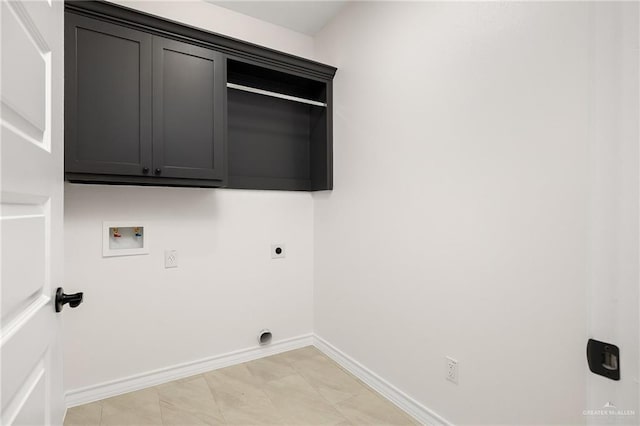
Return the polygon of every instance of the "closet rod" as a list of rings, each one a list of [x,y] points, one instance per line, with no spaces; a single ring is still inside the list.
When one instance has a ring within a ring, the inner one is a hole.
[[[227,87],[230,88],[244,91],[278,98],[293,101],[316,106],[326,107],[328,105],[325,103],[292,96],[270,91],[255,88],[241,85],[233,83],[227,83]]]

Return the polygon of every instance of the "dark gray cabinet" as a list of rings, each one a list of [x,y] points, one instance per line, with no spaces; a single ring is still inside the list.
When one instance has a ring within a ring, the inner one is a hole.
[[[65,74],[66,84],[65,103],[65,172],[142,176],[144,168],[150,168],[152,163],[152,95],[151,90],[152,60],[152,36],[146,33],[76,15],[66,15],[66,35],[67,42]]]
[[[224,61],[222,54],[208,49],[159,37],[153,37],[153,153],[154,173],[166,177],[222,180],[224,176],[224,105],[223,101],[225,88]]]
[[[102,1],[70,1],[65,4],[65,179],[72,182],[87,183],[244,188],[248,189],[321,190],[332,189],[332,82],[336,68],[173,22]]]
[[[277,70],[235,58],[229,58],[227,62],[227,78],[228,84],[227,101],[228,187],[253,189],[312,190],[332,189],[332,180],[329,150],[331,146],[330,118],[331,108],[327,95],[330,91],[330,82],[316,78],[305,77]]]
[[[223,54],[215,51],[75,14],[66,14],[66,28],[65,173],[69,181],[182,186],[221,186],[225,180],[224,100],[226,88]]]

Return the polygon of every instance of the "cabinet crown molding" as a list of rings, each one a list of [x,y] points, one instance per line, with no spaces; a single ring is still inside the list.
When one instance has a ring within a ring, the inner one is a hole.
[[[65,1],[65,7],[66,11],[107,21],[142,31],[217,50],[226,54],[258,63],[279,70],[322,81],[331,81],[335,75],[337,68],[311,60],[258,45],[163,18],[122,6],[102,1]]]

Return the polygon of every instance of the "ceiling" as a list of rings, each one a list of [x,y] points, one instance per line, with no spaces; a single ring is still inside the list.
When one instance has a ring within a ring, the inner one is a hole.
[[[321,1],[315,0],[293,1],[277,1],[265,0],[261,1],[227,0],[206,0],[213,4],[231,10],[302,33],[313,36],[318,32],[347,4],[347,0],[337,0]]]

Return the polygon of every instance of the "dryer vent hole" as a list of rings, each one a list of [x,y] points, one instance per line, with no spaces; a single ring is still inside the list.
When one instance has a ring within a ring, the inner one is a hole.
[[[272,339],[272,333],[268,330],[265,330],[261,331],[258,337],[259,343],[261,345],[266,345],[270,343]]]

